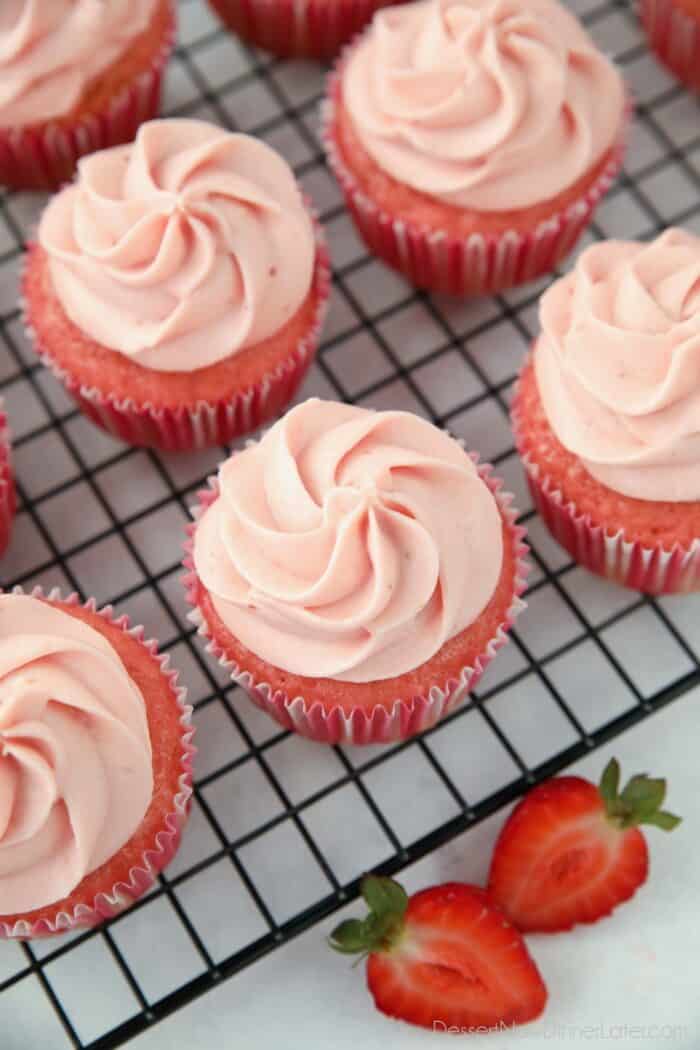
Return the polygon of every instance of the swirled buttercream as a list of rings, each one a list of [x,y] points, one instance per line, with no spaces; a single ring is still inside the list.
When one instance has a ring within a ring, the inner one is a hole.
[[[48,121],[69,113],[79,101],[87,85],[125,52],[131,42],[149,26],[158,0],[2,0],[0,7],[0,127],[25,126]]]
[[[476,211],[510,211],[543,202],[566,190],[595,166],[620,137],[625,108],[623,81],[608,59],[598,51],[577,19],[555,0],[426,0],[378,11],[371,27],[351,54],[343,71],[342,97],[360,141],[378,166],[398,181],[447,204]]]
[[[460,445],[433,425],[407,412],[377,412],[338,403],[309,400],[288,413],[256,444],[228,459],[219,470],[219,496],[199,520],[194,537],[194,567],[225,626],[251,651],[274,666],[296,674],[363,683],[398,676],[425,663],[449,640],[473,623],[492,597],[500,575],[503,554],[502,523],[495,499]]]
[[[187,372],[209,366],[275,334],[301,307],[311,287],[315,254],[314,228],[291,170],[284,159],[259,140],[195,120],[171,119],[142,124],[134,144],[103,151],[80,160],[77,182],[57,195],[47,207],[39,226],[39,242],[49,257],[52,286],[69,319],[97,343],[119,352],[140,365],[156,371]]]
[[[610,241],[594,245],[582,254],[573,271],[550,287],[541,300],[542,334],[536,346],[535,361],[538,385],[546,415],[561,444],[578,456],[592,477],[621,494],[645,500],[700,501],[700,238],[678,229],[670,229],[649,244]]]
[[[45,906],[68,896],[84,877],[117,853],[136,831],[150,803],[153,789],[150,739],[143,697],[110,644],[99,632],[55,606],[29,596],[2,594],[0,598],[0,915],[17,914]]]

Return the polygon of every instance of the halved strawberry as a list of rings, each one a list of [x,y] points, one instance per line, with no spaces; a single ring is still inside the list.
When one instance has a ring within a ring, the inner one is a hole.
[[[340,952],[367,956],[367,984],[379,1010],[396,1018],[437,1031],[481,1029],[527,1022],[540,1015],[548,998],[545,986],[520,934],[489,901],[483,889],[460,883],[449,883],[425,890],[408,898],[402,887],[392,879],[369,876],[362,881],[361,892],[371,912],[364,920],[350,919],[340,924],[331,935],[330,944]]]
[[[620,794],[620,768],[616,759],[610,759],[598,787],[578,776],[564,776],[551,779],[535,787],[515,808],[501,831],[494,850],[489,877],[489,896],[522,932],[567,930],[577,923],[591,923],[610,913],[619,904],[632,896],[648,875],[648,854],[646,841],[638,826],[647,824],[669,831],[676,827],[681,819],[661,809],[666,793],[666,780],[634,775]]]

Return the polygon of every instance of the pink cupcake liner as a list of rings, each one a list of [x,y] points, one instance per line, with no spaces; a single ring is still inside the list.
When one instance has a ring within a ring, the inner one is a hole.
[[[589,223],[596,207],[620,172],[626,148],[626,134],[631,103],[624,121],[624,128],[607,165],[593,185],[577,200],[539,225],[533,234],[510,230],[500,234],[483,235],[476,233],[460,238],[435,229],[395,218],[365,194],[344,159],[336,135],[336,110],[341,101],[341,85],[343,69],[355,44],[351,44],[345,51],[328,80],[327,95],[322,105],[322,140],[328,162],[340,185],[348,208],[359,231],[370,251],[418,287],[459,297],[496,293],[513,286],[526,283],[552,271],[570,252]]]
[[[6,416],[3,410],[2,398],[0,398],[0,557],[4,552],[9,544],[16,505],[16,494],[11,459],[11,445],[10,434]]]
[[[506,642],[509,631],[525,604],[520,596],[524,592],[529,565],[525,559],[528,549],[524,541],[526,530],[516,524],[517,512],[512,506],[512,495],[501,492],[502,480],[491,477],[492,466],[479,463],[478,455],[470,453],[482,479],[493,493],[509,531],[516,564],[513,600],[503,621],[473,665],[462,668],[459,677],[446,681],[442,687],[434,685],[425,693],[406,698],[397,698],[390,711],[379,704],[369,708],[359,707],[346,711],[339,707],[327,708],[319,702],[310,703],[302,696],[291,697],[282,690],[273,690],[268,683],[255,681],[252,675],[232,661],[213,637],[197,603],[201,585],[194,569],[193,540],[197,520],[218,496],[218,483],[216,477],[209,478],[209,488],[198,492],[198,505],[192,510],[194,521],[188,526],[184,565],[186,571],[183,580],[190,611],[188,616],[206,642],[206,648],[256,705],[285,728],[317,742],[332,744],[341,743],[359,745],[392,742],[407,738],[432,727],[461,704],[475,687],[489,663]]]
[[[680,8],[671,0],[641,0],[640,15],[652,48],[665,65],[682,81],[696,91],[700,91],[700,14],[696,19]]]
[[[317,253],[313,285],[319,302],[312,326],[294,351],[256,384],[214,402],[200,401],[193,408],[181,407],[174,409],[155,406],[149,403],[137,404],[132,400],[120,398],[83,384],[55,362],[40,341],[28,315],[26,300],[22,303],[25,328],[39,358],[74,399],[83,413],[98,426],[131,445],[153,447],[165,451],[187,451],[226,444],[257,429],[284,408],[292,399],[303,381],[316,352],[328,305],[331,280],[329,257],[320,225],[314,214]]]
[[[146,640],[143,626],[132,627],[126,614],[115,618],[111,605],[99,609],[95,600],[90,598],[84,605],[75,592],[64,598],[58,588],[54,588],[46,596],[40,587],[34,587],[30,596],[82,607],[98,614],[108,623],[119,628],[142,644],[152,658],[157,661],[179,708],[182,730],[180,763],[179,790],[173,799],[172,810],[167,816],[151,847],[143,853],[140,864],[130,869],[128,882],[117,882],[110,891],[97,894],[91,906],[80,903],[70,911],[57,912],[51,919],[43,918],[33,922],[19,920],[11,926],[0,917],[0,938],[21,939],[45,937],[96,925],[119,914],[151,888],[159,872],[169,864],[178,850],[182,831],[188,816],[192,794],[194,748],[192,742],[195,730],[192,721],[192,707],[186,704],[186,689],[177,685],[178,672],[169,666],[169,655],[160,654],[155,640]],[[22,587],[15,587],[12,593],[23,594]]]
[[[53,190],[72,178],[78,161],[83,155],[131,141],[141,123],[158,115],[163,74],[174,45],[177,27],[175,9],[173,4],[170,26],[161,47],[152,59],[151,66],[120,92],[101,113],[88,115],[69,126],[51,123],[35,128],[16,128],[0,129],[0,183],[12,189]]]
[[[370,21],[375,11],[398,0],[210,0],[210,4],[225,24],[247,42],[282,57],[313,57],[321,59],[333,57],[339,49]]]
[[[688,592],[700,589],[700,537],[689,548],[676,544],[670,551],[660,545],[652,547],[625,538],[623,528],[611,533],[609,527],[594,523],[589,514],[581,513],[573,502],[566,499],[550,478],[544,474],[528,452],[518,405],[516,388],[511,419],[516,446],[525,470],[530,491],[536,508],[551,534],[575,561],[595,573],[628,588],[652,594],[667,594]]]

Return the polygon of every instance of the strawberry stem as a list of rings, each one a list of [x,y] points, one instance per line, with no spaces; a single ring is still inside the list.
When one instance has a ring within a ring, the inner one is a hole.
[[[655,826],[666,831],[672,831],[681,822],[681,818],[661,808],[666,797],[667,783],[665,779],[650,777],[646,774],[637,774],[631,777],[624,788],[620,792],[620,765],[616,758],[611,758],[603,772],[599,786],[599,791],[605,805],[608,820],[621,831],[641,825]]]
[[[362,880],[361,893],[369,909],[368,915],[363,919],[347,919],[340,923],[330,935],[329,946],[344,954],[360,954],[360,960],[372,952],[386,952],[394,947],[402,934],[404,926],[404,916],[408,903],[408,898],[402,886],[390,878],[369,875]]]

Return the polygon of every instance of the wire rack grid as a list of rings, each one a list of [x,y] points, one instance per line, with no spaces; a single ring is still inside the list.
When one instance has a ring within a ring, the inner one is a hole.
[[[466,706],[421,738],[390,747],[322,748],[280,730],[249,704],[205,654],[188,621],[179,579],[182,535],[192,497],[226,450],[176,456],[123,447],[87,422],[31,354],[16,304],[22,253],[45,200],[36,194],[0,194],[0,384],[13,430],[20,505],[11,547],[0,568],[2,586],[58,585],[128,612],[169,650],[195,705],[199,748],[194,809],[180,853],[152,891],[129,911],[99,930],[46,941],[0,946],[0,1016],[5,1050],[28,1046],[104,1050],[117,1046],[326,916],[357,893],[359,875],[369,868],[392,874],[511,801],[523,790],[685,694],[700,678],[700,600],[690,597],[655,600],[610,586],[572,565],[534,516],[506,418],[514,375],[537,328],[537,301],[543,282],[491,299],[461,303],[416,292],[366,254],[355,234],[318,146],[318,110],[324,71],[310,65],[277,61],[249,50],[221,29],[203,0],[181,0],[179,45],[168,72],[164,109],[259,135],[287,157],[325,222],[334,261],[333,300],[321,352],[302,393],[415,411],[456,433],[493,462],[515,496],[530,531],[534,568],[527,597],[530,609]],[[571,0],[600,46],[616,57],[639,103],[625,169],[583,243],[602,237],[645,238],[674,223],[700,233],[700,106],[659,67],[645,45],[634,11],[625,1]],[[22,1043],[6,1042],[14,1029]]]

